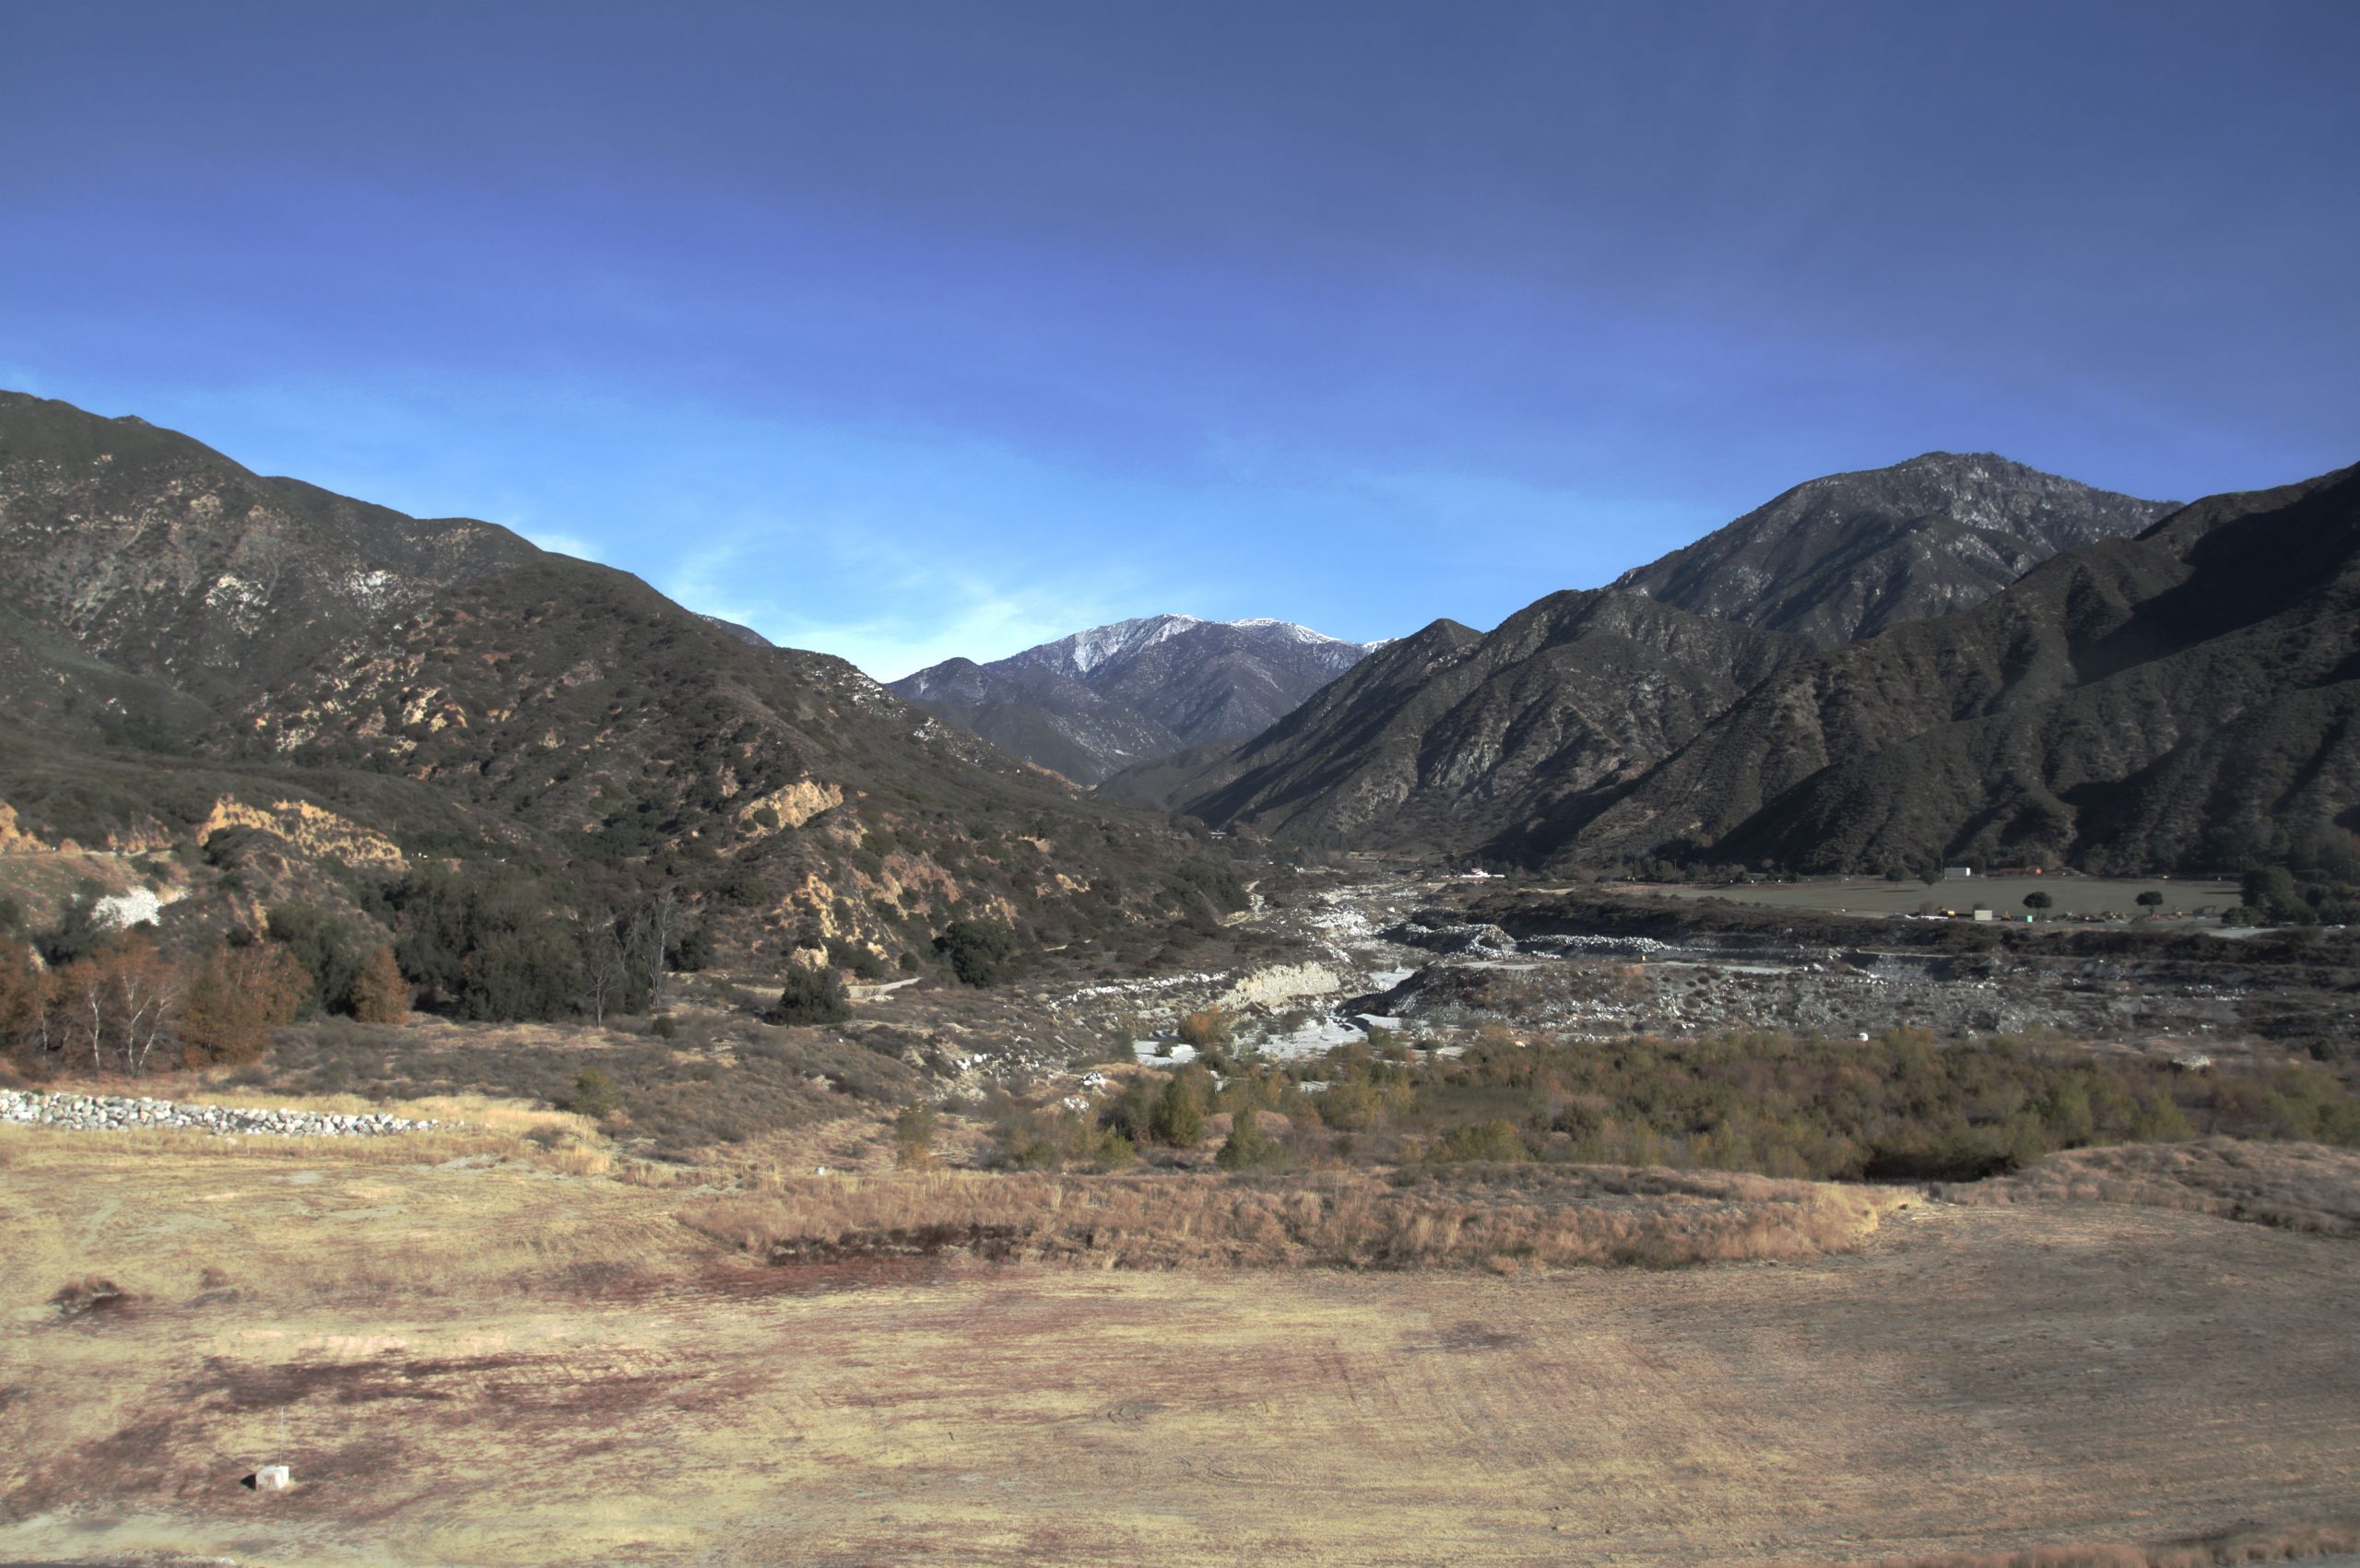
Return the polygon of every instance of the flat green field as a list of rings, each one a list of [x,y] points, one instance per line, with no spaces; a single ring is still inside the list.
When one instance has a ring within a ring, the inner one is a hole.
[[[2136,895],[2150,889],[2164,894],[2163,913],[2188,916],[2201,909],[2216,914],[2239,902],[2241,891],[2236,883],[2211,880],[2109,878],[2060,876],[1947,878],[1930,888],[1917,878],[1896,883],[1879,878],[1810,878],[1800,882],[1724,886],[1667,886],[1658,890],[1675,897],[1724,897],[1739,903],[1884,915],[1919,913],[1924,906],[1965,910],[1980,903],[2020,919],[2026,913],[2023,901],[2031,891],[2047,891],[2055,902],[2049,914],[2112,914],[2128,918],[2141,914]]]

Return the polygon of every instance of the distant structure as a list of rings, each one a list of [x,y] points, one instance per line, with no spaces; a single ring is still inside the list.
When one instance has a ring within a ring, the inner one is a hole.
[[[1943,874],[1945,878],[1971,878],[1974,874],[1972,867],[1945,867]]]

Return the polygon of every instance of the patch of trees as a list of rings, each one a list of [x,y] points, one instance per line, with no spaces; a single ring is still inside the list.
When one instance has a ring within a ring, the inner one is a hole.
[[[2350,881],[2330,880],[2326,873],[2313,872],[2308,879],[2300,879],[2287,865],[2252,867],[2243,876],[2240,894],[2246,917],[2253,923],[2274,925],[2340,925],[2360,924],[2360,888]]]
[[[1251,899],[1231,865],[1202,856],[1184,861],[1170,874],[1169,884],[1186,904],[1200,901],[1218,914],[1231,914],[1246,908]]]
[[[40,1078],[66,1072],[96,1078],[139,1078],[160,1070],[246,1063],[261,1055],[272,1030],[293,1020],[311,984],[301,961],[282,944],[228,944],[192,958],[168,958],[143,930],[118,936],[59,965],[46,966],[27,945],[0,937],[0,1047],[19,1069]]]

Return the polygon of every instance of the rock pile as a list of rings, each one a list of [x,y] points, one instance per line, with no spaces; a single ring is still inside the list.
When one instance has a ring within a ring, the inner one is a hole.
[[[187,1127],[221,1135],[244,1134],[312,1137],[375,1136],[431,1128],[441,1125],[431,1120],[406,1118],[383,1113],[340,1114],[266,1108],[255,1109],[179,1103],[157,1099],[0,1091],[0,1121],[65,1127],[79,1130],[112,1130],[150,1127]]]

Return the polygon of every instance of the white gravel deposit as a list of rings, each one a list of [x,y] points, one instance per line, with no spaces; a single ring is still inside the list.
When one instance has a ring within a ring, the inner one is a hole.
[[[431,1128],[441,1125],[435,1121],[400,1117],[383,1113],[342,1114],[266,1108],[245,1108],[179,1103],[157,1099],[0,1091],[0,1121],[85,1130],[112,1130],[151,1127],[187,1127],[221,1135],[243,1134],[301,1137],[375,1136]]]

